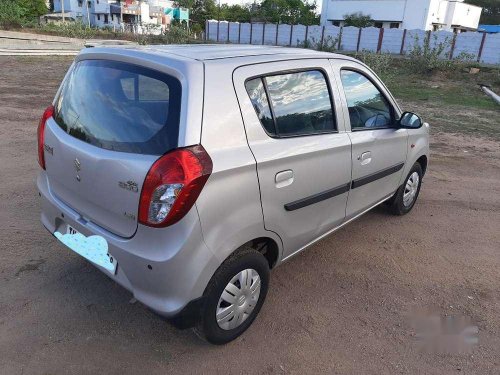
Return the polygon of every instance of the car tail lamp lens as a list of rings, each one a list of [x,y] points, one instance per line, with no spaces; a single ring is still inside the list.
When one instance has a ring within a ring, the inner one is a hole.
[[[165,227],[180,221],[192,207],[202,190],[212,171],[212,161],[203,147],[199,145],[173,151],[163,156],[152,165],[145,179],[142,189],[139,206],[139,222],[145,225],[155,227]]]
[[[45,131],[46,121],[53,116],[54,112],[54,108],[51,104],[44,112],[40,120],[37,131],[38,147],[38,161],[41,168],[45,170],[44,146]]]

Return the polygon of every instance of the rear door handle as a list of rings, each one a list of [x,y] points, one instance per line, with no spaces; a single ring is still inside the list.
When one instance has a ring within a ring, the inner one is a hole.
[[[367,152],[363,152],[359,157],[358,155],[358,160],[359,160],[361,165],[365,165],[370,163],[372,159],[371,156],[371,152],[369,151],[365,151]]]
[[[294,179],[294,175],[292,170],[283,170],[285,171],[278,172],[275,177],[275,184],[277,188],[280,188],[288,186],[292,184]]]

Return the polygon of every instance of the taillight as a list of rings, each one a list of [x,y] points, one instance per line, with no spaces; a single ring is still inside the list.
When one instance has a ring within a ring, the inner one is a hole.
[[[45,170],[44,147],[45,129],[46,121],[53,116],[54,112],[54,108],[51,104],[44,112],[40,120],[37,131],[38,147],[38,161],[41,168]]]
[[[179,221],[188,212],[195,202],[212,171],[212,162],[208,154],[202,146],[198,145],[173,151],[159,158],[151,167],[146,177],[142,188],[139,206],[139,222],[145,225],[155,227],[166,227]]]

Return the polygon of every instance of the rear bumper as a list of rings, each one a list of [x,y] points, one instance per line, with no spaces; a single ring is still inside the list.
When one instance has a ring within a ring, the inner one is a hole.
[[[109,254],[118,262],[117,270],[114,275],[101,267],[95,266],[132,293],[136,299],[164,317],[175,318],[182,325],[182,316],[197,316],[192,306],[199,307],[199,302],[188,304],[192,301],[200,299],[208,282],[219,265],[219,261],[205,244],[202,235],[199,218],[195,207],[179,222],[168,228],[151,228],[139,224],[135,235],[131,238],[123,238],[113,234],[82,217],[79,213],[61,201],[50,192],[50,183],[44,170],[37,177],[37,185],[41,198],[41,220],[46,229],[53,234],[56,230],[65,233],[68,224],[86,236],[95,235],[101,236],[107,241]]]

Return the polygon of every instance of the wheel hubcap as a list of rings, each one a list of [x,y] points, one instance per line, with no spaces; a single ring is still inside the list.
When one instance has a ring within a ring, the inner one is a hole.
[[[261,285],[261,281],[258,273],[253,269],[245,269],[233,277],[224,289],[219,299],[216,312],[216,319],[219,327],[225,330],[234,329],[243,323],[252,313],[259,299]]]
[[[417,172],[413,172],[409,177],[406,183],[404,192],[403,197],[403,203],[405,207],[409,207],[412,204],[416,197],[419,185],[419,176]]]

